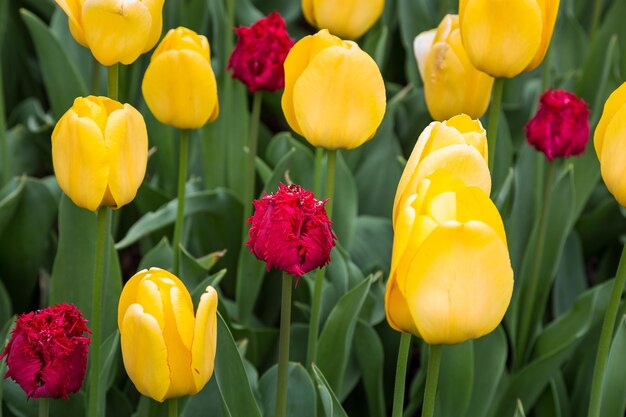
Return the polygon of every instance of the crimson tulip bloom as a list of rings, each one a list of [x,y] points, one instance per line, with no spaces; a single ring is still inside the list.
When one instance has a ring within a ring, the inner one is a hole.
[[[6,357],[8,369],[4,377],[11,378],[26,392],[27,396],[35,398],[44,397],[68,399],[69,392],[76,392],[81,388],[85,375],[90,337],[84,333],[90,333],[82,314],[74,305],[59,304],[55,306],[20,315],[17,319],[11,338],[0,358]]]

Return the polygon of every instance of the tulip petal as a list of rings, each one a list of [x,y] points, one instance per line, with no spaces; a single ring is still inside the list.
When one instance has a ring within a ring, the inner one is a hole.
[[[543,18],[541,42],[536,54],[530,64],[526,67],[525,71],[531,71],[540,65],[544,58],[549,46],[557,17],[560,0],[544,0],[538,2],[541,8],[541,14]]]
[[[162,33],[163,20],[162,17],[162,12],[164,0],[142,0],[148,9],[152,19],[151,24],[149,35],[147,39],[146,44],[142,52],[144,53],[148,51],[154,47],[158,41]]]
[[[68,21],[70,30],[72,35],[77,42],[83,46],[87,46],[85,38],[81,20],[82,20],[81,12],[82,6],[82,0],[54,0],[62,9],[68,17]]]
[[[105,142],[108,149],[110,172],[108,183],[111,194],[118,208],[131,202],[134,198],[145,174],[147,163],[148,144],[147,129],[142,115],[132,106],[125,104],[123,110],[117,110],[110,114],[105,131]]]
[[[93,120],[85,117],[79,117],[71,108],[58,122],[52,134],[52,156],[55,174],[60,187],[72,200],[78,206],[95,212],[101,204],[107,185],[109,170],[107,152],[101,130]]]
[[[128,308],[122,322],[121,335],[122,354],[125,368],[130,378],[139,392],[160,402],[164,400],[170,384],[170,376],[167,359],[167,348],[160,328],[155,318],[148,314],[144,313],[142,306],[138,304],[132,304]]]
[[[424,341],[430,344],[452,344],[483,336],[495,329],[502,319],[509,304],[513,286],[513,275],[507,249],[498,235],[484,223],[473,221],[465,224],[450,221],[436,229],[421,246],[411,263],[404,290],[411,314]]]
[[[387,288],[385,294],[385,309],[387,321],[394,330],[413,334],[420,337],[419,333],[410,314],[406,300],[399,290],[395,277],[395,274],[392,273],[387,284]]]
[[[137,294],[140,286],[145,277],[151,275],[154,270],[161,270],[158,268],[152,268],[149,270],[145,269],[138,272],[125,283],[118,302],[118,328],[121,332],[124,317],[129,306],[135,303],[137,298]]]
[[[320,28],[327,28],[333,34],[342,38],[349,39],[358,39],[376,22],[382,13],[384,5],[384,0],[345,0],[341,1],[327,0],[313,0],[313,10],[316,26]]]
[[[109,66],[120,62],[127,65],[135,61],[143,51],[151,34],[152,17],[148,7],[138,0],[85,0],[82,11],[82,19],[86,42],[91,50],[94,56],[102,65]]]
[[[317,26],[315,19],[314,12],[314,0],[302,0],[302,6],[301,4],[303,14],[306,20],[309,24],[313,26]]]
[[[142,85],[142,91],[146,102],[151,111],[160,122],[182,129],[200,128],[206,124],[210,118],[216,116],[218,98],[215,76],[209,62],[200,54],[194,51],[186,50],[170,50],[160,54],[151,61],[145,73]]]
[[[606,134],[607,127],[611,122],[616,113],[626,104],[626,81],[614,91],[611,94],[605,102],[602,114],[594,133],[594,147],[597,155],[600,160],[603,153],[603,146]]]
[[[626,106],[622,106],[615,114],[606,128],[600,159],[601,173],[604,181],[608,189],[611,193],[622,206],[626,206],[626,183],[624,179],[626,178],[626,155],[624,152],[626,145]]]
[[[425,80],[426,75],[425,72],[425,67],[426,59],[432,47],[435,36],[437,32],[437,28],[420,33],[414,40],[413,47],[415,57],[418,65],[418,69],[420,73],[422,80]]]
[[[197,391],[201,390],[213,373],[217,339],[217,310],[218,300],[217,293],[214,288],[209,286],[201,297],[197,310],[192,348],[192,358],[191,367],[195,385]]]
[[[531,62],[539,50],[542,38],[542,18],[540,8],[536,0],[520,0],[516,1],[502,0],[467,0],[464,5],[461,26],[463,43],[470,59],[476,68],[495,77],[514,77],[523,71]]]
[[[384,82],[377,66],[371,57],[362,51],[355,44],[349,49],[342,47],[329,47],[315,56],[294,85],[293,100],[296,118],[303,134],[311,144],[329,149],[345,148],[351,149],[359,146],[373,136],[381,122],[384,115],[386,103]]]

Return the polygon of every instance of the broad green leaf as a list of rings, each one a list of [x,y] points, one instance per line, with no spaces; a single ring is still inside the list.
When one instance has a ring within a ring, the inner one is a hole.
[[[194,287],[190,288],[190,294],[195,305],[198,305],[200,297],[205,293],[208,286],[217,287],[219,283],[227,272],[224,268],[214,274],[208,276]]]
[[[324,374],[334,392],[341,395],[346,367],[352,345],[355,328],[359,313],[371,284],[371,277],[367,277],[357,286],[342,296],[326,321],[319,339],[317,364]]]
[[[445,346],[443,347],[437,394],[435,412],[435,416],[445,417],[446,416],[460,416],[464,415],[469,406],[473,392],[474,370],[475,369],[473,340],[470,340],[460,344]],[[478,372],[482,372],[479,367]]]
[[[384,416],[386,408],[383,382],[384,360],[384,355],[383,346],[376,331],[368,324],[360,320],[357,324],[354,335],[354,339],[358,341],[354,346],[354,349],[362,377],[365,390],[368,409],[370,417],[377,417]]]
[[[307,189],[312,189],[313,185],[314,167],[314,156],[310,149],[292,136],[290,132],[282,132],[273,137],[267,147],[266,152],[267,162],[274,166],[273,174],[265,184],[264,189],[265,193],[272,193],[277,191],[279,182],[286,183],[286,175],[293,182]],[[316,196],[318,199],[322,196]]]
[[[320,369],[314,364],[312,364],[313,371],[317,384],[317,388],[323,408],[325,417],[348,417],[348,416],[324,375]]]
[[[316,417],[316,391],[312,380],[307,371],[299,364],[290,361],[288,368],[287,400],[286,411],[286,416],[311,417]],[[262,400],[263,416],[270,416],[274,415],[276,404],[277,380],[278,366],[274,365],[259,379],[259,390]]]
[[[13,310],[11,300],[7,291],[0,278],[0,323],[5,323],[13,315]],[[0,335],[0,340],[4,340],[1,334]]]
[[[143,257],[137,269],[140,270],[148,269],[153,267],[157,267],[163,269],[171,269],[173,264],[173,253],[167,238],[164,237],[159,243],[150,249]]]
[[[614,336],[607,362],[602,391],[601,410],[600,415],[603,417],[624,417],[626,410],[626,385],[624,381],[626,377],[626,370],[624,367],[624,357],[626,353],[626,316],[623,316]]]
[[[580,240],[577,233],[573,232],[567,238],[562,257],[559,264],[552,293],[552,310],[555,317],[559,316],[568,310],[572,305],[577,297],[587,289],[586,267],[584,263],[584,257]]]
[[[243,247],[240,252],[237,267],[237,279],[236,286],[237,296],[236,300],[239,316],[239,320],[243,323],[249,323],[251,319],[253,310],[265,276],[265,263],[259,260],[251,253],[247,247]]]
[[[217,332],[218,336],[214,378],[216,378],[220,393],[227,408],[231,416],[261,417],[261,413],[255,399],[249,384],[243,362],[231,333],[222,317],[218,313],[218,327]]]
[[[194,395],[189,397],[181,409],[180,416],[183,417],[194,417],[204,415],[209,415],[212,417],[228,417],[231,415],[222,412],[222,400],[216,380],[214,375],[201,391]]]
[[[393,231],[390,219],[370,216],[359,216],[357,220],[354,240],[349,250],[351,258],[358,267],[366,273],[376,270],[382,270],[385,276],[389,275],[391,260],[391,253],[393,241]]]
[[[21,12],[22,18],[29,30],[34,43],[42,70],[43,78],[54,115],[58,119],[69,109],[76,97],[87,95],[87,89],[75,66],[66,53],[63,47],[43,22],[34,14],[22,8]]]
[[[168,405],[166,402],[160,403],[148,397],[144,396],[140,396],[137,407],[137,411],[132,415],[135,417],[168,417]]]

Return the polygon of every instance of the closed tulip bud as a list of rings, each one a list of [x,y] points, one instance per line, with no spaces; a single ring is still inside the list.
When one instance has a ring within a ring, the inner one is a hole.
[[[453,344],[480,337],[491,332],[501,321],[509,304],[513,288],[513,272],[511,267],[503,224],[495,205],[479,187],[469,186],[446,170],[439,170],[420,182],[417,192],[403,201],[396,224],[392,256],[392,266],[385,297],[385,305],[388,323],[396,330],[414,334],[430,344]]]
[[[210,61],[210,48],[207,38],[183,27],[179,27],[168,32],[154,52],[145,73],[142,84],[142,90],[145,101],[153,114],[160,122],[182,129],[189,129],[201,127],[217,118],[219,111],[216,80]]]
[[[397,219],[402,202],[417,191],[418,186],[422,179],[439,169],[446,169],[461,179],[468,185],[479,187],[486,195],[490,195],[491,185],[491,178],[487,164],[488,153],[486,133],[479,120],[473,120],[466,115],[458,115],[444,122],[432,122],[420,135],[403,171],[395,196],[393,212],[393,223]]]
[[[597,156],[600,162],[601,174],[608,189],[621,206],[626,206],[626,136],[625,132],[626,124],[626,83],[624,83],[609,96],[604,106],[603,112],[594,134],[594,145]]]
[[[45,397],[60,399],[68,399],[68,394],[78,392],[83,384],[87,363],[88,347],[90,343],[89,330],[81,312],[73,305],[59,304],[54,306],[21,315],[17,319],[10,339],[0,358],[6,357],[8,369],[4,377],[13,379],[26,393],[28,397],[36,398]]]
[[[332,33],[343,38],[356,39],[360,37],[372,27],[382,14],[384,6],[384,0],[344,0],[340,1],[330,0],[302,0],[302,8],[305,19],[313,26],[319,29],[327,29]]]
[[[163,0],[54,0],[68,16],[70,32],[78,43],[90,49],[96,59],[102,64],[108,66],[118,63],[131,64],[143,53],[148,52],[157,42],[162,32],[162,16]]]
[[[332,35],[326,30],[322,30],[316,34],[304,37],[294,45],[285,61],[285,88],[282,98],[282,108],[290,127],[314,146],[330,149],[346,148],[351,149],[359,146],[373,137],[384,116],[386,101],[384,81],[375,61],[352,41],[344,41]]]
[[[326,202],[315,199],[313,193],[295,184],[287,186],[280,183],[278,192],[267,195],[260,199],[254,201],[255,212],[248,221],[251,225],[250,232],[250,239],[246,244],[255,256],[266,263],[268,272],[273,266],[298,278],[316,268],[326,265],[330,260],[330,251],[335,245],[335,237],[324,206]]]
[[[118,305],[118,326],[120,331],[123,362],[128,375],[140,393],[162,403],[166,399],[195,394],[203,388],[213,374],[217,335],[217,310],[218,298],[215,290],[210,285],[201,296],[195,318],[191,296],[185,286],[177,277],[167,271],[157,268],[137,272],[124,286]]]
[[[489,103],[493,81],[492,77],[476,69],[469,60],[461,42],[458,20],[458,15],[447,15],[441,22],[438,28],[422,33],[415,38],[414,45],[414,51],[420,73],[424,86],[424,93],[428,109],[433,119],[441,121],[462,113],[468,114],[472,118],[476,119],[482,116],[485,112]]]
[[[539,108],[536,114],[526,125],[526,137],[529,143],[544,154],[549,161],[557,157],[566,157],[572,155],[578,155],[584,152],[589,138],[589,111],[584,101],[572,93],[562,90],[548,90],[541,95]]]
[[[52,157],[55,174],[60,187],[72,200],[77,206],[94,211],[103,206],[118,208],[131,202],[143,180],[146,171],[148,148],[147,130],[143,117],[135,108],[128,104],[123,104],[105,97],[90,96],[85,98],[80,97],[75,99],[73,105],[59,120],[52,133]]]
[[[558,12],[559,0],[459,0],[459,14],[462,40],[471,62],[480,70],[494,77],[513,77],[525,71],[529,71],[540,65],[548,49]]]

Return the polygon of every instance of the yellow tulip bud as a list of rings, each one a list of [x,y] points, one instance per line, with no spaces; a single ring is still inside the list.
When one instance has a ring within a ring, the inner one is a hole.
[[[469,57],[476,68],[495,77],[514,77],[522,72],[534,69],[541,63],[549,46],[559,7],[559,0],[459,0],[459,12],[462,40]]]
[[[305,37],[298,41],[290,51],[285,61],[285,87],[282,99],[282,106],[286,119],[293,130],[305,138],[314,146],[330,149],[346,148],[351,149],[359,146],[373,137],[384,116],[386,101],[384,81],[375,61],[352,41],[344,41],[332,35],[326,30],[321,30],[317,34]]]
[[[372,27],[382,14],[384,6],[384,0],[344,0],[340,1],[330,0],[302,0],[302,8],[305,19],[313,26],[319,29],[327,29],[332,33],[342,38],[355,39],[360,37]]]
[[[468,185],[479,187],[486,195],[490,195],[491,185],[491,178],[487,164],[488,153],[486,133],[479,120],[473,120],[466,115],[458,115],[444,122],[432,122],[420,135],[406,165],[398,185],[394,201],[393,216],[393,221],[395,225],[402,202],[417,191],[418,185],[422,179],[439,169],[446,169],[461,179]]]
[[[153,114],[161,122],[182,129],[198,128],[216,119],[219,112],[216,79],[210,63],[210,48],[207,38],[183,27],[179,27],[168,32],[152,55],[150,63],[146,70],[142,84],[142,90],[145,101]]]
[[[475,119],[481,117],[485,112],[489,103],[493,81],[492,77],[476,69],[469,60],[461,41],[458,19],[457,15],[446,15],[437,28],[424,32],[417,36],[414,41],[414,51],[420,73],[424,86],[424,92],[429,112],[434,120],[444,120],[459,114],[464,113]]]
[[[52,157],[55,174],[60,187],[72,200],[77,206],[94,211],[103,205],[118,208],[131,202],[143,180],[146,171],[148,148],[147,129],[142,115],[129,104],[123,104],[105,97],[90,96],[85,98],[76,98],[72,106],[59,120],[52,133]]]
[[[77,42],[91,50],[95,58],[102,64],[108,66],[118,63],[131,64],[142,54],[151,49],[159,39],[162,29],[162,16],[163,0],[55,0],[68,16],[70,31]]]
[[[594,133],[594,147],[600,163],[602,177],[608,189],[621,206],[626,206],[626,101],[626,83],[624,83],[611,94],[605,103],[602,115]]]
[[[501,321],[509,304],[513,288],[513,273],[510,262],[503,223],[494,204],[479,187],[469,186],[446,170],[439,170],[419,182],[417,193],[402,201],[395,229],[391,272],[386,291],[385,304],[388,323],[396,330],[414,334],[430,344],[453,344],[480,337],[491,332]]]
[[[216,290],[209,286],[201,297],[195,318],[192,300],[185,286],[177,277],[167,271],[157,268],[137,272],[124,286],[118,305],[118,325],[121,336],[121,344],[124,366],[130,378],[139,392],[160,402],[166,399],[194,394],[201,390],[212,376],[216,351],[217,323],[216,315],[218,300]]]

